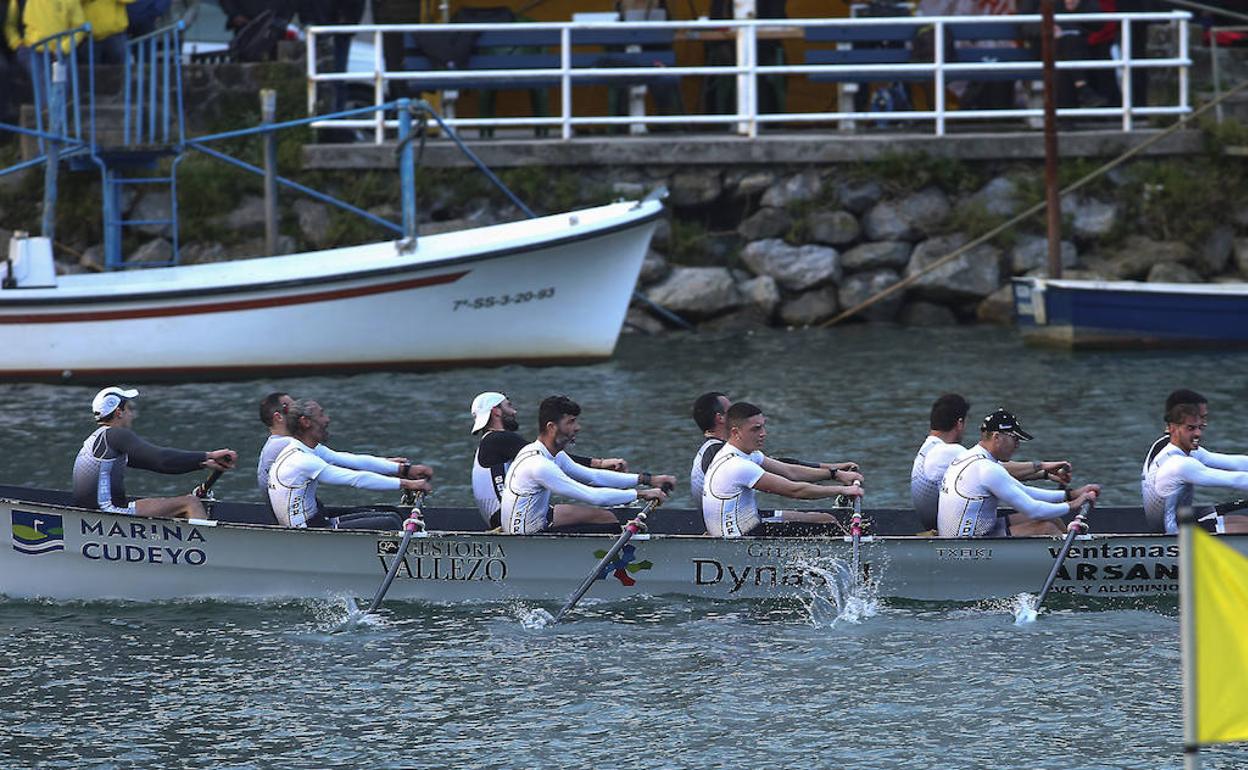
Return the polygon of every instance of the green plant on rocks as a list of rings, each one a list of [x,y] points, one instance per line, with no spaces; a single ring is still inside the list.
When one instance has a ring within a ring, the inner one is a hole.
[[[855,164],[850,170],[851,179],[875,179],[885,186],[894,194],[905,194],[933,185],[938,186],[950,194],[972,192],[984,183],[982,176],[972,165],[957,159],[931,156],[923,152],[886,152],[873,162]]]

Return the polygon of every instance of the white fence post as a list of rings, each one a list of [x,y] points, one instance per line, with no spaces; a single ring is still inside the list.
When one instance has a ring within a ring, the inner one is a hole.
[[[569,26],[562,26],[560,30],[561,102],[561,136],[565,141],[572,137],[572,127],[570,122],[572,110],[571,75],[571,31]]]

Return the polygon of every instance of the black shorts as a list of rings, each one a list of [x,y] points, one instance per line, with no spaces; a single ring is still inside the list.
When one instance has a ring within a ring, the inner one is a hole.
[[[489,521],[489,529],[497,529],[501,528],[501,509],[492,514]],[[545,529],[552,526],[555,513],[554,505],[549,505],[547,510]]]

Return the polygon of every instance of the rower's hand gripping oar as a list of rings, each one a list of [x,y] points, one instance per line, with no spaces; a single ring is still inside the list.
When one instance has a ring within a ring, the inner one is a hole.
[[[552,624],[557,624],[579,601],[597,579],[603,568],[614,560],[620,551],[632,537],[644,528],[647,516],[660,504],[660,500],[650,500],[635,517],[626,524],[623,531],[618,539],[588,575],[575,592],[553,618]],[[665,493],[673,488],[669,485],[665,484],[662,488]]]
[[[376,592],[369,606],[363,614],[370,614],[377,610],[403,562],[406,551],[412,538],[417,531],[423,531],[425,527],[421,506],[423,502],[424,492],[416,491],[409,494],[405,492],[401,502],[405,505],[411,503],[411,511],[404,523],[404,533],[398,550],[383,581]]]
[[[1067,532],[1058,556],[1044,583],[1032,608],[1033,612],[1038,613],[1044,600],[1051,588],[1077,536],[1087,531],[1088,527],[1086,517],[1091,508],[1092,502],[1084,502],[1078,512],[1067,527]]]
[[[218,469],[212,471],[208,477],[193,489],[192,495],[198,498],[203,499],[207,497],[212,487],[223,474],[224,470]]]

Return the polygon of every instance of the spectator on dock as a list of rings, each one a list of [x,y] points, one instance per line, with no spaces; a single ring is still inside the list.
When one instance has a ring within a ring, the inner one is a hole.
[[[364,0],[302,0],[298,9],[301,23],[306,26],[323,25],[354,25],[359,23],[364,11]],[[352,38],[352,34],[335,34],[329,36],[332,48],[331,72],[340,73],[347,71]],[[346,108],[347,98],[347,84],[343,82],[335,82],[332,87],[331,112],[337,112]]]
[[[32,72],[34,63],[31,46],[45,38],[83,26],[86,21],[80,0],[7,0],[7,11],[4,22],[4,35],[9,48],[15,52],[19,62],[27,72]],[[71,48],[85,39],[81,32],[60,42],[61,53],[68,54]]]
[[[157,24],[169,11],[171,4],[171,0],[134,0],[126,5],[128,20],[128,35],[132,39],[149,34],[155,30]]]
[[[260,61],[273,58],[277,43],[285,37],[287,27],[295,12],[295,0],[221,0],[221,9],[226,15],[226,29],[232,31],[234,36],[230,44],[230,53],[239,61]]]
[[[1057,69],[1056,73],[1057,85],[1056,103],[1059,108],[1077,107],[1088,108],[1106,107],[1110,104],[1109,99],[1092,85],[1093,73],[1088,70]],[[1060,61],[1076,61],[1096,59],[1089,38],[1100,26],[1098,22],[1082,23],[1063,22],[1054,26],[1055,58]],[[1101,11],[1099,0],[1058,0],[1055,4],[1055,12],[1059,14],[1088,13],[1097,13]],[[1025,29],[1028,44],[1037,51],[1041,50],[1041,29],[1039,25],[1028,25]],[[1039,0],[1018,0],[1018,10],[1019,14],[1036,14],[1040,12]]]
[[[129,21],[127,6],[131,4],[131,0],[83,0],[82,7],[86,21],[91,25],[91,32],[94,44],[94,55],[96,63],[109,65],[122,64],[125,60]]]
[[[375,24],[417,24],[422,22],[421,5],[420,0],[373,0],[373,16]],[[403,71],[409,33],[383,33],[383,53],[386,70],[390,72]],[[391,81],[388,85],[390,90],[389,95],[391,99],[419,95],[411,93],[406,84],[401,81]],[[428,22],[435,23],[436,19]]]

